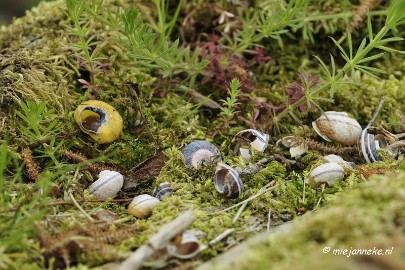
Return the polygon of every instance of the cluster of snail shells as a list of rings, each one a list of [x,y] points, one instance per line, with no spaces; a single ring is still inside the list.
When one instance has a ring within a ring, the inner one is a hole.
[[[82,103],[77,107],[74,113],[74,118],[77,123],[82,131],[87,134],[96,142],[100,144],[110,143],[116,140],[120,135],[122,131],[123,127],[123,121],[121,116],[115,108],[108,104],[104,102],[96,100],[90,100]]]
[[[105,199],[113,197],[120,191],[123,185],[124,181],[123,176],[119,172],[107,170],[104,170],[99,173],[99,177],[89,188],[89,193],[94,196],[98,199]]]

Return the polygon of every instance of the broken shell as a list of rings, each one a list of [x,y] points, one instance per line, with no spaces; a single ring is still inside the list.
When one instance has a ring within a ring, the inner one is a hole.
[[[189,168],[194,168],[198,169],[202,165],[209,162],[216,160],[221,161],[219,150],[212,144],[206,141],[198,140],[187,145],[182,151],[185,163]]]
[[[321,183],[327,183],[329,186],[336,182],[343,180],[344,176],[344,169],[338,164],[334,162],[329,162],[331,163],[326,163],[319,166],[312,170],[309,176],[309,183],[314,186]]]
[[[359,123],[354,119],[349,117],[347,113],[343,112],[327,111],[320,117],[315,121],[311,123],[316,132],[324,139],[329,142],[334,141],[340,143],[344,145],[354,145],[357,141],[361,134],[362,129]]]
[[[145,218],[149,216],[159,203],[159,199],[156,198],[147,194],[143,194],[134,198],[132,202],[129,204],[128,209],[128,213],[139,218]]]
[[[238,174],[236,170],[229,166],[220,162],[217,166],[215,174],[214,182],[216,189],[219,193],[224,195],[229,198],[233,199],[238,197],[243,191],[243,183]]]
[[[154,195],[153,196],[160,200],[161,200],[166,197],[171,195],[174,191],[174,190],[170,185],[168,182],[163,182],[165,183],[161,183],[154,191]]]
[[[79,124],[80,129],[87,134],[99,144],[109,143],[115,141],[119,136],[122,131],[123,127],[123,122],[122,118],[116,109],[110,105],[104,102],[96,100],[91,100],[83,102],[79,105],[75,111],[74,116],[75,121]]]
[[[243,146],[248,146],[257,151],[262,152],[267,148],[268,143],[269,139],[269,135],[265,134],[253,129],[247,129],[242,131],[235,135],[233,142],[235,145],[235,152],[239,152],[242,156],[245,159],[250,157],[251,156],[251,152],[247,149],[243,148]]]
[[[124,182],[123,177],[119,172],[107,170],[104,170],[99,173],[99,179],[92,184],[89,188],[89,192],[97,198],[100,199],[106,199],[114,196],[120,191],[122,187]]]
[[[168,252],[173,256],[180,259],[189,259],[195,257],[200,251],[200,244],[198,239],[195,235],[194,233],[188,232],[187,231],[183,233],[181,237],[177,237],[174,242],[173,245],[169,245],[168,248]]]
[[[380,149],[380,141],[372,134],[368,133],[367,128],[362,131],[358,144],[361,153],[363,157],[367,163],[373,163],[381,160],[378,154],[377,150]]]

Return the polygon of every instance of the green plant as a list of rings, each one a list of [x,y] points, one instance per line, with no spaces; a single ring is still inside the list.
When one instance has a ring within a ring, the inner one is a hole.
[[[239,103],[238,98],[240,94],[240,90],[241,84],[239,80],[237,79],[232,79],[232,80],[229,85],[228,91],[229,95],[225,100],[223,98],[221,101],[222,105],[220,109],[220,115],[219,115],[223,123],[226,123],[231,121],[234,117],[237,112],[236,109]]]
[[[340,44],[336,40],[331,38],[340,51],[342,56],[346,63],[341,69],[337,69],[334,58],[331,54],[331,70],[319,57],[315,57],[320,63],[324,77],[324,81],[311,91],[304,94],[304,96],[294,103],[289,105],[281,112],[273,118],[273,124],[277,124],[283,118],[294,113],[292,112],[306,102],[310,106],[315,106],[320,107],[316,100],[322,92],[329,91],[330,98],[333,98],[336,88],[339,84],[346,83],[344,80],[345,76],[351,73],[352,75],[357,70],[375,77],[375,73],[384,73],[384,71],[374,67],[367,66],[364,64],[380,58],[387,52],[404,54],[405,52],[394,49],[387,46],[389,43],[403,41],[404,39],[400,37],[385,37],[389,32],[394,30],[400,25],[405,23],[405,2],[400,0],[393,0],[387,11],[386,20],[385,24],[375,36],[373,32],[370,15],[367,20],[368,38],[363,39],[356,52],[353,50],[353,44],[350,32],[347,33],[349,50],[347,53]],[[368,56],[373,49],[380,49],[384,52]]]
[[[46,108],[46,104],[43,102],[37,104],[33,102],[28,101],[28,102],[20,104],[22,111],[16,111],[17,116],[21,118],[25,123],[27,125],[19,125],[19,129],[24,136],[31,142],[34,143],[41,142],[55,135],[59,132],[62,127],[59,123],[55,118],[55,113],[54,109],[48,110]]]

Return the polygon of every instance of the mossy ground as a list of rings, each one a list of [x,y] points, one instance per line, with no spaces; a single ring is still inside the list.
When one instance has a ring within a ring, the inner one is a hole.
[[[391,159],[372,165],[361,165],[341,182],[326,188],[312,188],[304,184],[304,180],[322,153],[311,151],[298,161],[299,166],[286,169],[286,165],[274,160],[253,176],[244,176],[245,190],[237,200],[229,200],[217,194],[213,184],[213,167],[207,166],[198,171],[185,167],[180,149],[194,139],[207,139],[218,145],[225,162],[237,166],[245,166],[242,160],[233,153],[231,143],[233,135],[248,126],[231,124],[229,129],[212,139],[207,135],[216,129],[218,112],[207,110],[186,100],[164,83],[157,83],[160,77],[140,67],[116,41],[114,33],[106,32],[96,37],[101,43],[101,54],[110,65],[108,75],[98,77],[98,85],[101,90],[97,98],[114,106],[124,118],[124,131],[119,140],[109,145],[97,145],[80,131],[73,119],[73,111],[81,102],[88,99],[88,94],[76,80],[89,75],[80,66],[72,47],[76,40],[68,32],[67,26],[71,26],[63,0],[41,4],[13,23],[0,29],[0,115],[1,141],[7,141],[9,154],[13,160],[6,172],[5,190],[16,195],[18,199],[0,207],[0,213],[11,212],[34,197],[35,187],[27,177],[11,180],[22,168],[21,149],[30,147],[37,162],[43,170],[49,162],[49,157],[42,157],[41,144],[23,136],[18,127],[23,122],[15,113],[25,101],[46,102],[47,108],[55,110],[54,120],[64,124],[63,129],[58,135],[63,141],[63,148],[56,156],[60,164],[54,164],[54,170],[73,161],[63,158],[63,151],[68,149],[81,152],[91,159],[101,159],[100,163],[118,168],[125,175],[161,148],[167,159],[156,179],[143,181],[135,190],[119,193],[117,198],[129,199],[138,194],[151,193],[157,184],[168,181],[176,191],[173,195],[164,199],[149,218],[143,220],[128,216],[126,208],[129,203],[87,202],[91,198],[86,190],[95,176],[85,172],[73,183],[76,198],[85,200],[79,204],[91,214],[100,208],[108,209],[117,214],[123,221],[108,227],[113,232],[135,223],[141,229],[126,239],[109,245],[108,251],[79,249],[78,254],[70,254],[73,268],[86,269],[124,258],[143,243],[163,225],[171,221],[184,210],[194,208],[197,219],[190,229],[203,232],[201,241],[204,245],[228,228],[235,228],[234,232],[228,239],[205,250],[193,260],[192,267],[209,260],[267,227],[269,210],[271,210],[271,230],[276,231],[263,241],[242,254],[234,268],[247,269],[267,269],[261,258],[269,258],[275,269],[306,265],[329,267],[334,264],[347,268],[360,266],[358,260],[322,254],[321,246],[350,248],[375,245],[394,246],[394,257],[400,261],[400,246],[404,241],[404,201],[405,165],[403,157],[395,161]],[[405,120],[405,58],[387,55],[375,65],[389,72],[380,79],[358,74],[353,79],[353,83],[339,86],[334,104],[324,104],[323,110],[347,111],[365,127],[383,96],[387,99],[376,121],[394,133],[403,132]],[[257,89],[253,94],[275,103],[283,101],[285,85],[297,79],[297,73],[303,69],[319,74],[319,68],[311,56],[339,52],[319,42],[314,45],[301,38],[286,37],[283,51],[274,42],[264,49],[273,56],[271,62],[256,69]],[[68,171],[55,179],[55,184],[63,189],[49,199],[44,218],[39,218],[35,226],[46,228],[51,233],[63,233],[85,226],[87,220],[73,204],[59,205],[55,203],[66,195],[63,188],[70,187],[74,172]],[[0,268],[40,269],[44,267],[61,267],[62,256],[56,251],[46,258],[37,238],[40,232],[35,229],[22,240],[21,247],[8,250],[0,244]],[[281,130],[287,134],[316,138],[315,133],[308,127],[320,113],[310,111],[301,115],[302,124],[287,120]],[[217,213],[257,193],[263,186],[274,180],[277,187],[248,203],[237,222],[232,221],[239,208]],[[263,154],[253,157],[252,163],[275,153],[289,158],[288,152],[271,146]],[[138,1],[116,0],[107,2],[108,8],[135,5],[145,8]],[[141,108],[128,87],[130,83],[138,86]],[[329,43],[320,29],[314,37]],[[147,121],[138,126],[140,109]],[[272,134],[271,145],[283,135]],[[94,31],[102,30],[104,26],[94,22]],[[399,176],[368,177],[377,173]],[[169,267],[176,267],[180,262],[172,261]],[[288,229],[277,231],[279,225]],[[282,225],[293,220],[294,225]],[[329,4],[330,10],[338,8]]]

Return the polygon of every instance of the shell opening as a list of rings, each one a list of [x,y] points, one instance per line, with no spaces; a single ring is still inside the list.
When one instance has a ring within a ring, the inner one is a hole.
[[[84,108],[80,114],[80,123],[83,129],[90,133],[98,134],[100,128],[108,122],[108,115],[106,111],[102,109],[94,107],[89,106],[85,108]]]

